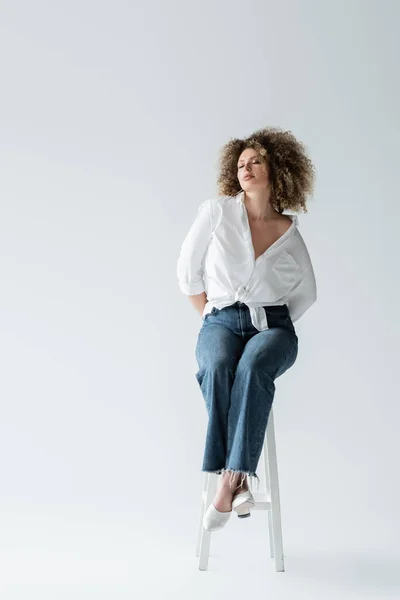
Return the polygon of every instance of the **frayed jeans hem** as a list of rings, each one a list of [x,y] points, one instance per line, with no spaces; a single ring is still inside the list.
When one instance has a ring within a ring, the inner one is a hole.
[[[210,473],[219,475],[223,475],[226,471],[232,474],[231,475],[229,483],[231,484],[234,478],[234,474],[241,473],[242,477],[240,483],[237,487],[240,487],[243,483],[247,474],[248,478],[249,476],[250,487],[253,492],[253,484],[255,479],[257,482],[257,491],[259,488],[259,478],[257,474],[253,471],[245,471],[238,469],[230,469],[224,467],[224,468],[213,470],[205,469],[201,470],[206,473]]]

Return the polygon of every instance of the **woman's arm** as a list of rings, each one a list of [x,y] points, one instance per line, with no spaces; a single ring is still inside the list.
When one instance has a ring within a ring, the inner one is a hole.
[[[182,244],[177,264],[177,274],[179,286],[182,292],[190,297],[191,302],[197,311],[202,312],[207,301],[204,281],[203,276],[203,262],[212,234],[212,212],[211,200],[205,200],[199,206],[196,217],[189,230]]]
[[[288,307],[292,322],[297,321],[310,307],[317,299],[317,292],[316,281],[312,265],[310,265],[304,272],[299,282],[296,286],[290,293],[288,297]]]

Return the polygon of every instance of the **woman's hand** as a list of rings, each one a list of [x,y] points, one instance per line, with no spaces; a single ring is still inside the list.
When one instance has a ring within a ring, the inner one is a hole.
[[[205,306],[208,301],[205,291],[200,294],[188,296],[191,302],[195,309],[199,312],[200,316],[202,316],[204,309]]]

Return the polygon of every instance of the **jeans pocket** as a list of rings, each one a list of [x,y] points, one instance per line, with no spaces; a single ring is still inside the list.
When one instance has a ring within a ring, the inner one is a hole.
[[[203,323],[206,319],[206,318],[211,316],[216,313],[219,309],[215,308],[217,307],[212,307],[211,311],[206,314],[203,318]]]

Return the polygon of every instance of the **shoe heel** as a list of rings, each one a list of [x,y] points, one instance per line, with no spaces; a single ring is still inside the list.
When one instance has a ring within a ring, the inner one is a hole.
[[[251,514],[250,509],[254,506],[252,505],[254,504],[245,502],[238,506],[235,510],[237,513],[239,518],[246,518],[251,516]]]
[[[255,507],[255,502],[251,492],[247,491],[240,494],[234,499],[232,503],[232,507],[237,513],[239,518],[246,518],[251,516],[250,509]]]

